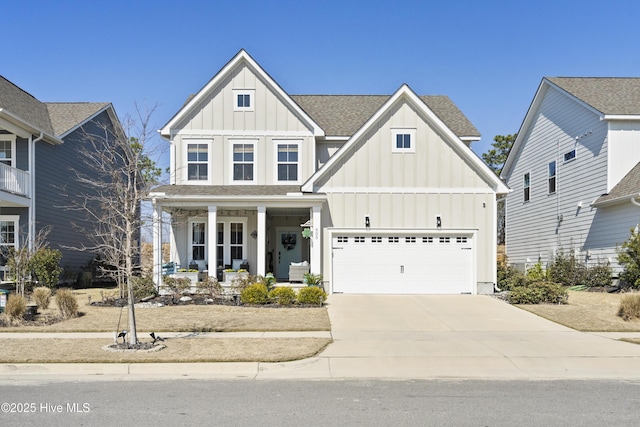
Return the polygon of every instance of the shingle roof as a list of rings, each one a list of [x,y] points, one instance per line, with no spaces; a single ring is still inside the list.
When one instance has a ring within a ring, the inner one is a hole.
[[[286,196],[287,193],[300,192],[300,186],[293,185],[282,185],[278,186],[266,185],[244,185],[236,186],[214,185],[165,185],[154,188],[153,192],[164,193],[168,196],[178,196],[182,195],[195,196]]]
[[[607,194],[603,195],[596,200],[595,204],[599,204],[609,202],[631,196],[640,194],[640,163],[638,163],[632,170],[628,172],[616,186]]]
[[[614,78],[592,77],[548,77],[546,79],[578,98],[602,113],[610,115],[636,115],[640,114],[640,78]]]
[[[51,118],[51,124],[56,135],[61,135],[80,124],[99,111],[109,105],[109,103],[50,103],[45,103]]]
[[[351,136],[389,99],[391,95],[291,95],[292,99],[324,130],[326,135],[335,136]],[[427,106],[459,137],[479,137],[480,133],[468,119],[448,97],[441,95],[437,96],[420,96]]]
[[[48,134],[53,135],[54,133],[50,118],[45,104],[41,102],[31,95],[0,75],[0,108],[4,109],[25,122],[35,127]]]

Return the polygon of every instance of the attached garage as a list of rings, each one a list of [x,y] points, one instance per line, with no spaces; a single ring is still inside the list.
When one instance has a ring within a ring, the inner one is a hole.
[[[387,294],[449,294],[474,293],[474,285],[476,281],[476,253],[474,245],[475,233],[467,231],[459,232],[368,232],[336,232],[332,235],[332,274],[333,292],[344,293]]]

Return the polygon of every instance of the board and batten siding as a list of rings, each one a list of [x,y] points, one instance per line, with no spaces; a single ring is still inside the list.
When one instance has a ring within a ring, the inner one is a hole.
[[[596,209],[589,206],[595,199],[606,192],[607,170],[607,124],[594,112],[553,88],[546,87],[541,102],[525,135],[524,143],[518,153],[512,170],[507,178],[507,184],[513,191],[507,196],[506,221],[506,249],[509,262],[513,264],[542,262],[547,263],[558,249],[583,251],[585,243]],[[556,193],[548,193],[548,164],[556,160]],[[530,173],[530,201],[525,203],[523,196],[523,178],[526,173]],[[576,159],[564,162],[564,154],[576,149]]]
[[[640,160],[640,121],[610,121],[609,126],[608,180],[607,188],[607,192],[611,190]]]
[[[242,62],[188,113],[173,129],[172,150],[176,184],[192,184],[225,185],[231,184],[231,173],[232,158],[231,145],[234,141],[255,143],[254,161],[257,185],[283,184],[276,179],[277,161],[275,147],[277,143],[299,143],[299,181],[304,182],[315,170],[314,160],[315,140],[311,126],[307,123],[276,93],[246,63]],[[209,148],[208,164],[209,180],[201,182],[187,181],[186,168],[187,143],[206,143]],[[234,111],[235,102],[234,93],[237,89],[255,90],[253,101],[253,108],[249,111]]]
[[[464,157],[409,103],[401,101],[380,118],[378,123],[337,160],[315,186],[317,191],[326,194],[330,215],[322,216],[325,242],[331,237],[327,231],[332,228],[365,229],[364,216],[370,217],[370,231],[377,229],[396,229],[430,231],[437,231],[436,216],[441,216],[443,230],[477,230],[478,266],[477,282],[495,283],[495,194],[489,184],[468,164]],[[393,153],[393,129],[415,129],[415,153]],[[324,259],[331,259],[331,244],[324,247]],[[323,275],[330,277],[330,263],[325,263]]]

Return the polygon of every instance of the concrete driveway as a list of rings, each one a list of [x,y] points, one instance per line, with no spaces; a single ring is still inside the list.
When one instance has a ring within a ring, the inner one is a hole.
[[[346,295],[334,294],[328,299],[328,308],[332,326],[333,343],[315,359],[299,362],[300,373],[317,370],[333,378],[441,378],[445,377],[468,378],[516,379],[603,378],[640,379],[640,345],[622,342],[600,335],[578,332],[546,320],[488,296],[468,295],[442,296],[429,295],[419,296]]]

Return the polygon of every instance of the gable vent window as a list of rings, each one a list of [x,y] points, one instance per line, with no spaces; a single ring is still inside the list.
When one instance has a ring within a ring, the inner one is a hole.
[[[574,149],[564,154],[564,162],[568,162],[574,160],[576,157],[576,150]]]
[[[553,161],[548,164],[548,194],[552,194],[556,192],[556,161]]]
[[[523,201],[527,203],[530,199],[530,173],[525,173],[523,179]]]
[[[410,153],[415,152],[416,138],[416,129],[392,129],[392,152],[401,153]]]
[[[234,111],[254,111],[255,95],[255,90],[239,90],[233,90],[234,102]]]

